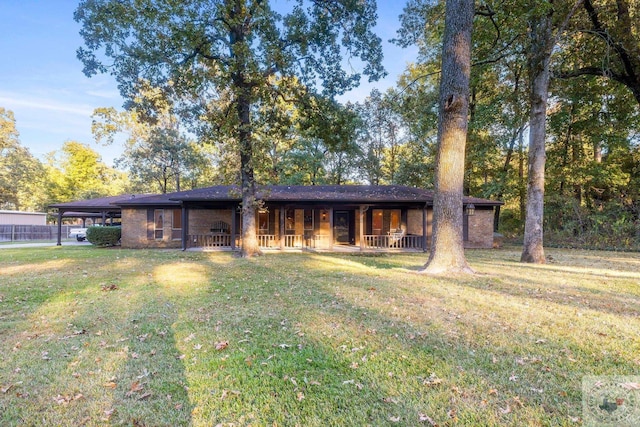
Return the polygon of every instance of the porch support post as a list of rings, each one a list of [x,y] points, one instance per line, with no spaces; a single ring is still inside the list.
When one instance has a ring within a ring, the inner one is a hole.
[[[236,242],[237,226],[236,215],[237,207],[232,205],[231,210],[231,248],[234,252],[236,249]]]
[[[359,232],[360,252],[364,251],[365,247],[364,232],[364,216],[367,210],[367,206],[360,205],[359,212]]]
[[[285,237],[284,233],[285,225],[285,210],[284,206],[280,206],[279,211],[279,235],[280,249],[283,250],[285,249]]]
[[[102,224],[100,225],[105,226],[106,224],[106,211],[103,210],[102,213]]]
[[[181,217],[182,227],[182,231],[181,235],[182,243],[182,250],[185,251],[188,246],[189,223],[188,222],[188,211],[187,207],[183,201],[182,203]]]
[[[332,207],[330,208],[329,209],[329,250],[333,250],[334,238],[334,214],[333,207]]]
[[[61,246],[62,223],[62,218],[63,212],[60,208],[58,211],[58,215],[57,240],[57,246]]]
[[[423,209],[422,216],[423,240],[422,244],[423,248],[423,252],[427,252],[427,206],[426,203]]]

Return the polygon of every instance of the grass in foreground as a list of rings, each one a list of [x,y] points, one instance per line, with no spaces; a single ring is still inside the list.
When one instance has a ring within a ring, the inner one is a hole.
[[[640,373],[640,255],[634,254],[550,250],[550,264],[540,266],[520,264],[518,250],[472,251],[467,255],[478,275],[438,278],[416,274],[426,255],[359,256],[355,255],[275,254],[250,260],[234,258],[231,254],[60,247],[0,250],[0,425],[58,426],[97,425],[173,426],[250,425],[307,426],[410,425],[581,425],[581,382],[584,375],[632,375]]]

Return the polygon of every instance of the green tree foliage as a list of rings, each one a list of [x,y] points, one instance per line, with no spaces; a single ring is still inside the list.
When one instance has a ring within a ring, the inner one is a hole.
[[[115,136],[120,133],[127,134],[124,154],[116,159],[116,166],[128,170],[132,184],[131,190],[137,192],[157,192],[164,193],[189,189],[204,185],[210,181],[212,174],[212,155],[207,152],[207,147],[201,146],[190,140],[180,130],[178,118],[170,113],[170,107],[168,103],[156,100],[155,105],[145,111],[134,108],[129,111],[120,112],[112,108],[99,108],[94,111],[92,129],[97,142],[111,145]],[[155,91],[147,91],[148,94]]]
[[[394,184],[398,183],[399,166],[401,161],[400,154],[406,132],[397,101],[397,92],[390,90],[384,94],[374,89],[364,101],[355,105],[361,119],[358,134],[358,143],[362,152],[360,163],[361,174],[366,177],[367,181],[372,185],[385,184]]]
[[[529,149],[524,142],[530,132],[529,95],[532,74],[527,71],[527,53],[533,52],[529,24],[536,22],[536,17],[551,15],[552,40],[555,44],[550,59],[550,107],[546,114],[546,136],[543,141],[546,150],[545,203],[544,218],[539,218],[553,243],[579,240],[591,246],[614,246],[608,240],[637,246],[640,242],[637,230],[638,212],[637,161],[639,108],[633,85],[638,75],[636,50],[639,43],[636,20],[629,21],[629,17],[638,15],[638,2],[619,1],[541,2],[510,0],[498,2],[489,1],[477,4],[474,26],[469,122],[465,172],[465,193],[504,200],[506,204],[502,212],[501,230],[522,235],[525,216],[526,186]],[[426,165],[433,166],[433,158],[428,157],[429,133],[433,128],[430,112],[436,104],[433,97],[439,76],[438,49],[441,44],[444,2],[410,0],[401,18],[402,25],[397,42],[402,45],[413,44],[419,46],[418,62],[410,66],[398,84],[404,103],[402,113],[411,129],[418,129],[424,154],[416,159],[426,159]],[[618,224],[605,232],[603,224]]]
[[[126,192],[128,185],[126,174],[109,167],[102,162],[100,155],[87,145],[74,141],[66,141],[60,151],[53,152],[48,155],[47,172],[47,194],[49,203],[63,202],[122,194]]]
[[[135,97],[135,86],[142,77],[154,87],[173,87],[182,99],[192,99],[187,108],[198,120],[198,127],[209,128],[210,132],[224,135],[237,143],[240,160],[243,218],[243,256],[249,256],[259,253],[256,236],[255,211],[256,207],[255,154],[259,150],[256,146],[254,116],[260,105],[270,99],[278,79],[298,77],[303,86],[314,87],[320,82],[322,94],[329,96],[342,93],[358,84],[361,76],[358,72],[349,73],[342,68],[343,58],[354,57],[362,60],[362,73],[374,80],[382,75],[380,40],[372,31],[375,20],[375,3],[371,1],[294,2],[286,12],[275,11],[268,2],[257,0],[185,1],[177,2],[86,0],[81,2],[74,17],[81,24],[85,46],[77,51],[88,76],[101,72],[112,72],[118,81],[123,96],[132,101]],[[102,61],[103,54],[111,63]]]
[[[636,102],[640,105],[640,19],[640,3],[635,0],[581,0],[582,7],[568,25],[566,37],[562,38],[558,55],[558,76],[565,78],[581,76],[603,77],[611,80],[627,88],[633,96]]]
[[[639,212],[637,179],[638,163],[637,154],[638,146],[634,139],[634,135],[640,127],[640,115],[635,107],[633,96],[627,89],[610,81],[599,81],[585,77],[557,82],[561,89],[562,101],[550,117],[549,124],[552,133],[558,136],[549,143],[547,188],[550,194],[548,199],[545,226],[553,242],[571,241],[594,247],[632,247],[638,244],[637,221]]]
[[[32,156],[28,149],[20,145],[19,136],[15,124],[15,119],[12,112],[0,107],[0,209],[21,210],[31,211],[44,209],[45,201],[41,190],[43,186],[45,173],[43,165],[39,160]]]

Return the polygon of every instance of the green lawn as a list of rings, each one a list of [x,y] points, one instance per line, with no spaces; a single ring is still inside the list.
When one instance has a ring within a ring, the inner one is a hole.
[[[423,254],[376,256],[314,254],[271,254],[252,260],[234,258],[231,254],[149,250],[100,249],[91,247],[0,249],[0,426],[37,426],[122,425],[133,426],[250,426],[582,425],[582,378],[587,375],[636,375],[640,373],[640,254],[548,250],[549,263],[541,266],[519,264],[519,248],[467,252],[477,275],[434,278],[416,273],[427,257]]]

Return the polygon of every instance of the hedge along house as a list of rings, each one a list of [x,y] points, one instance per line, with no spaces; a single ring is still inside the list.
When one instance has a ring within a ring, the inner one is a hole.
[[[341,186],[260,186],[257,194],[262,203],[256,211],[258,242],[262,249],[359,250],[428,250],[431,240],[433,192],[405,186],[378,186],[345,185]],[[121,211],[122,223],[122,246],[129,248],[191,248],[235,250],[242,245],[240,209],[241,197],[238,186],[215,186],[205,188],[162,195],[123,198],[116,202]],[[493,244],[493,209],[503,203],[484,199],[465,197],[463,201],[464,217],[463,237],[466,248],[491,248]]]

